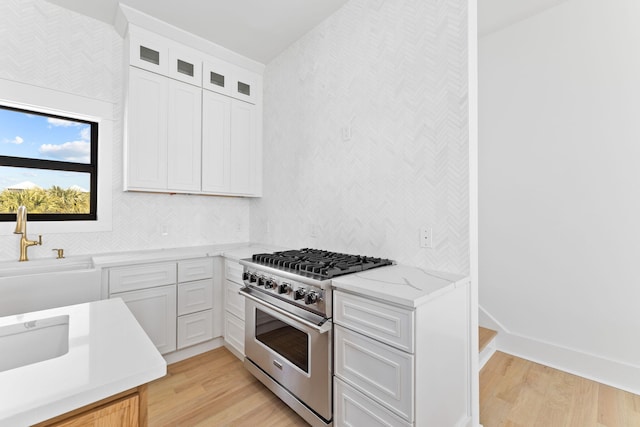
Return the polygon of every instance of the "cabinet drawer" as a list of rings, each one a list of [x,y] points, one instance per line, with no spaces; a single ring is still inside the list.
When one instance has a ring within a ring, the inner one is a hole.
[[[177,345],[179,349],[206,341],[213,338],[213,309],[178,317],[177,324]]]
[[[412,395],[414,388],[414,356],[336,325],[334,330],[335,334],[335,375],[355,387],[366,395],[389,409],[409,422],[413,422],[414,412],[414,405]]]
[[[243,271],[243,266],[236,262],[227,260],[225,262],[225,269],[226,279],[241,285],[243,285],[242,275]]]
[[[404,309],[342,292],[336,291],[334,295],[334,323],[339,324],[391,345],[402,350],[412,353],[414,352],[414,311]]]
[[[213,306],[213,284],[211,279],[207,279],[198,281],[178,284],[178,304],[177,308],[179,316],[204,310],[211,309]]]
[[[335,407],[334,421],[336,426],[356,426],[379,427],[411,427],[411,425],[364,395],[339,379],[334,377],[335,397]]]
[[[244,355],[244,349],[245,327],[244,321],[227,312],[225,314],[225,324],[224,335],[225,341],[234,348],[241,354]]]
[[[225,309],[239,318],[244,320],[245,312],[245,301],[243,296],[238,293],[243,286],[227,280],[225,283]]]
[[[199,280],[213,277],[213,262],[212,258],[199,258],[201,259],[184,260],[178,262],[178,282],[185,282]]]
[[[109,270],[109,292],[110,294],[162,286],[176,283],[176,263],[157,263],[155,264],[146,264],[124,267],[113,268]]]

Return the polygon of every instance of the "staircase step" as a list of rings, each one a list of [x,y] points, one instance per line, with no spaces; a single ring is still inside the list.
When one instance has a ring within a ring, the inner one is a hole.
[[[496,350],[496,344],[495,339],[497,335],[497,331],[482,327],[479,327],[479,369],[481,369],[493,355]]]
[[[497,331],[482,327],[479,327],[479,352],[482,352],[486,347],[494,338],[497,334]]]

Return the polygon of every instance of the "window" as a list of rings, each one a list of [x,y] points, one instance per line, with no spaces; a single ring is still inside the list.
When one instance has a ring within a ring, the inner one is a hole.
[[[85,120],[0,105],[0,221],[15,221],[15,213],[19,205],[26,205],[30,221],[95,221],[97,217],[98,183],[98,123]]]

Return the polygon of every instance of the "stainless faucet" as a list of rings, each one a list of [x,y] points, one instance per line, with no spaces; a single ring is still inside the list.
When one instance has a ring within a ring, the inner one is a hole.
[[[14,232],[16,234],[21,234],[20,245],[20,255],[19,262],[28,261],[27,250],[28,246],[42,245],[42,237],[40,234],[38,241],[33,240],[28,240],[27,235],[27,208],[24,206],[19,206],[17,211],[16,228]]]

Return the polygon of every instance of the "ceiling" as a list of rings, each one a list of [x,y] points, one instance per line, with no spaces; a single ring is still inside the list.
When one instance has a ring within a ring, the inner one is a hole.
[[[317,25],[347,2],[349,0],[121,0],[122,3],[147,14],[264,64],[269,62],[287,47]],[[478,31],[480,36],[496,31],[568,0],[478,0]],[[118,0],[46,0],[50,2],[110,24],[114,24]]]
[[[562,3],[568,0],[478,0],[478,33],[480,37],[499,30]]]
[[[123,4],[206,39],[259,62],[266,64],[290,45],[342,6],[348,0],[119,0]],[[118,0],[47,0],[47,1],[113,25],[115,21]]]

